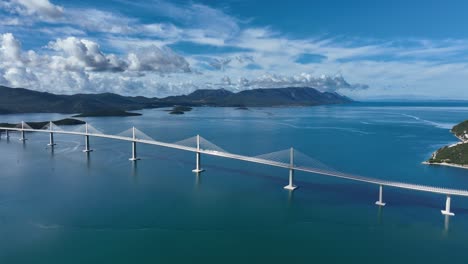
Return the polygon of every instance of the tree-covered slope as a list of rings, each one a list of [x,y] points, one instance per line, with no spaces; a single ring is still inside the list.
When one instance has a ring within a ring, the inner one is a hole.
[[[468,120],[465,121],[457,125],[452,128],[451,132],[455,134],[458,138],[467,140],[468,138],[465,138],[465,135],[468,134]]]
[[[436,151],[428,161],[428,163],[445,163],[457,165],[468,166],[468,142],[464,141],[466,142],[462,142],[448,146],[446,146]],[[460,140],[466,140],[465,135],[468,130],[468,120],[454,126],[450,131],[457,136]]]

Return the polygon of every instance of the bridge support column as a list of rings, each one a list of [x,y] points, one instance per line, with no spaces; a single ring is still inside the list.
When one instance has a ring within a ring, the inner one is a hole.
[[[383,187],[381,184],[379,187],[379,199],[375,204],[379,206],[385,206],[386,204],[387,203],[383,203]]]
[[[454,216],[455,215],[454,213],[450,211],[451,203],[451,198],[448,194],[446,200],[446,206],[445,210],[441,210],[441,213],[444,215],[450,216]]]
[[[24,130],[21,130],[21,138],[18,140],[22,141],[26,141],[27,139],[26,137],[25,139],[25,134]]]
[[[90,149],[89,139],[88,130],[88,125],[86,122],[85,127],[85,134],[86,132],[85,139],[85,150],[84,148],[83,152],[88,153],[93,151],[94,150]]]
[[[137,148],[136,143],[134,140],[132,143],[132,157],[128,160],[133,161],[141,160],[137,157]]]
[[[89,139],[89,135],[86,135],[85,138],[85,150],[84,148],[83,152],[91,152],[94,150],[90,149]]]
[[[26,141],[27,139],[25,137],[24,125],[24,121],[22,121],[22,126],[21,130],[22,128],[21,133],[21,138],[18,140],[22,141]]]
[[[196,161],[196,168],[192,170],[192,172],[197,173],[203,172],[205,170],[201,168],[201,155],[199,151],[200,151],[200,137],[201,136],[197,135],[197,144]]]
[[[53,146],[57,145],[54,143],[54,135],[51,131],[50,133],[50,141],[48,145],[49,146],[53,147]]]
[[[133,141],[132,144],[132,157],[128,160],[132,161],[136,161],[140,159],[138,158],[137,157],[137,150],[136,141]],[[134,126],[132,130],[133,134],[133,140],[136,140],[136,133],[135,128]]]
[[[290,161],[289,178],[289,184],[283,188],[292,191],[298,188],[297,186],[293,184],[294,172],[294,150],[292,147],[290,150]]]
[[[54,142],[54,135],[52,131],[53,129],[53,124],[50,120],[49,127],[50,132],[51,130],[50,135],[50,141],[48,145],[49,146],[53,147],[53,146],[57,145]]]
[[[6,136],[7,141],[8,140],[10,136],[9,135],[9,130],[5,130]]]
[[[292,169],[290,169],[289,174],[289,184],[283,188],[291,191],[292,191],[298,188],[297,186],[293,184],[294,170]]]

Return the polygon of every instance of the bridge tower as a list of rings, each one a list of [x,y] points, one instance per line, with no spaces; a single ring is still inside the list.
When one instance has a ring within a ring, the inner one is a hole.
[[[136,138],[136,130],[134,126],[132,129],[132,139],[133,137],[132,146],[132,157],[128,160],[132,161],[136,161],[140,159],[138,157],[137,159],[137,155]]]
[[[94,150],[90,149],[89,139],[88,124],[87,122],[85,125],[85,149],[82,151],[88,153],[93,151]]]
[[[25,127],[25,123],[26,122],[22,121],[21,126],[21,138],[19,140],[24,142],[24,141],[28,140],[25,138],[25,133],[24,129]]]
[[[375,204],[379,206],[385,206],[386,204],[387,203],[383,203],[383,187],[381,184],[379,187],[379,199]]]
[[[54,142],[54,135],[52,131],[53,131],[53,124],[51,120],[49,124],[49,129],[50,141],[48,145],[49,146],[53,147],[53,146],[57,145]]]
[[[290,159],[289,176],[289,184],[283,188],[292,191],[299,187],[293,184],[294,172],[294,150],[292,147],[290,150]]]
[[[441,213],[444,215],[448,216],[452,216],[456,215],[454,213],[450,211],[451,203],[451,197],[448,195],[447,194],[446,201],[446,206],[445,210],[441,210]]]
[[[200,137],[198,134],[196,138],[197,142],[197,146],[196,159],[196,168],[192,170],[192,172],[197,173],[203,172],[204,170],[205,169],[201,169],[200,163],[201,163],[200,144]]]

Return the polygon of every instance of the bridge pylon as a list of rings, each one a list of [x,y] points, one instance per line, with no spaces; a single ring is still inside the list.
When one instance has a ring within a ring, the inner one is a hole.
[[[132,129],[132,139],[133,137],[132,146],[132,157],[128,159],[131,161],[136,161],[140,159],[137,157],[137,153],[136,138],[136,130],[134,126]]]
[[[191,171],[195,173],[200,173],[204,171],[205,170],[201,168],[201,162],[200,145],[200,137],[198,134],[196,138],[197,142],[197,146],[196,159],[196,168]]]
[[[289,177],[289,184],[286,186],[284,186],[284,190],[285,189],[292,191],[293,191],[298,188],[297,186],[293,184],[294,174],[294,150],[292,147],[290,150],[290,160]]]

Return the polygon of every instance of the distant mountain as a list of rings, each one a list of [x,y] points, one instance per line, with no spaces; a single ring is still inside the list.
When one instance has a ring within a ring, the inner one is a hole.
[[[32,113],[37,112],[52,113],[80,113],[113,110],[137,110],[148,107],[156,107],[160,105],[153,106],[154,99],[142,97],[126,97],[111,93],[95,94],[58,95],[44,92],[39,92],[21,88],[9,88],[4,86],[0,86],[0,112],[4,111],[7,113]]]
[[[176,96],[172,96],[164,98],[130,97],[110,93],[92,94],[59,95],[20,88],[11,88],[0,85],[0,114],[13,113],[33,113],[37,112],[50,113],[85,113],[98,112],[138,110],[146,108],[152,108],[165,107],[177,105],[188,106],[204,106],[237,107],[241,106],[252,107],[256,106],[260,107],[279,106],[307,106],[329,104],[338,104],[351,102],[352,100],[336,93],[320,92],[312,88],[282,88],[260,89],[247,90],[236,93],[231,92],[224,89],[213,90],[205,89],[198,90],[188,95]]]
[[[177,96],[173,96],[162,99],[159,101],[169,104],[192,105],[222,106],[237,107],[245,106],[250,107],[286,106],[308,106],[328,104],[339,104],[352,102],[352,100],[336,93],[320,92],[312,88],[302,88],[292,87],[290,88],[278,88],[260,89],[246,90],[236,93],[231,92],[223,89],[214,90],[206,89],[198,90],[188,95]]]

